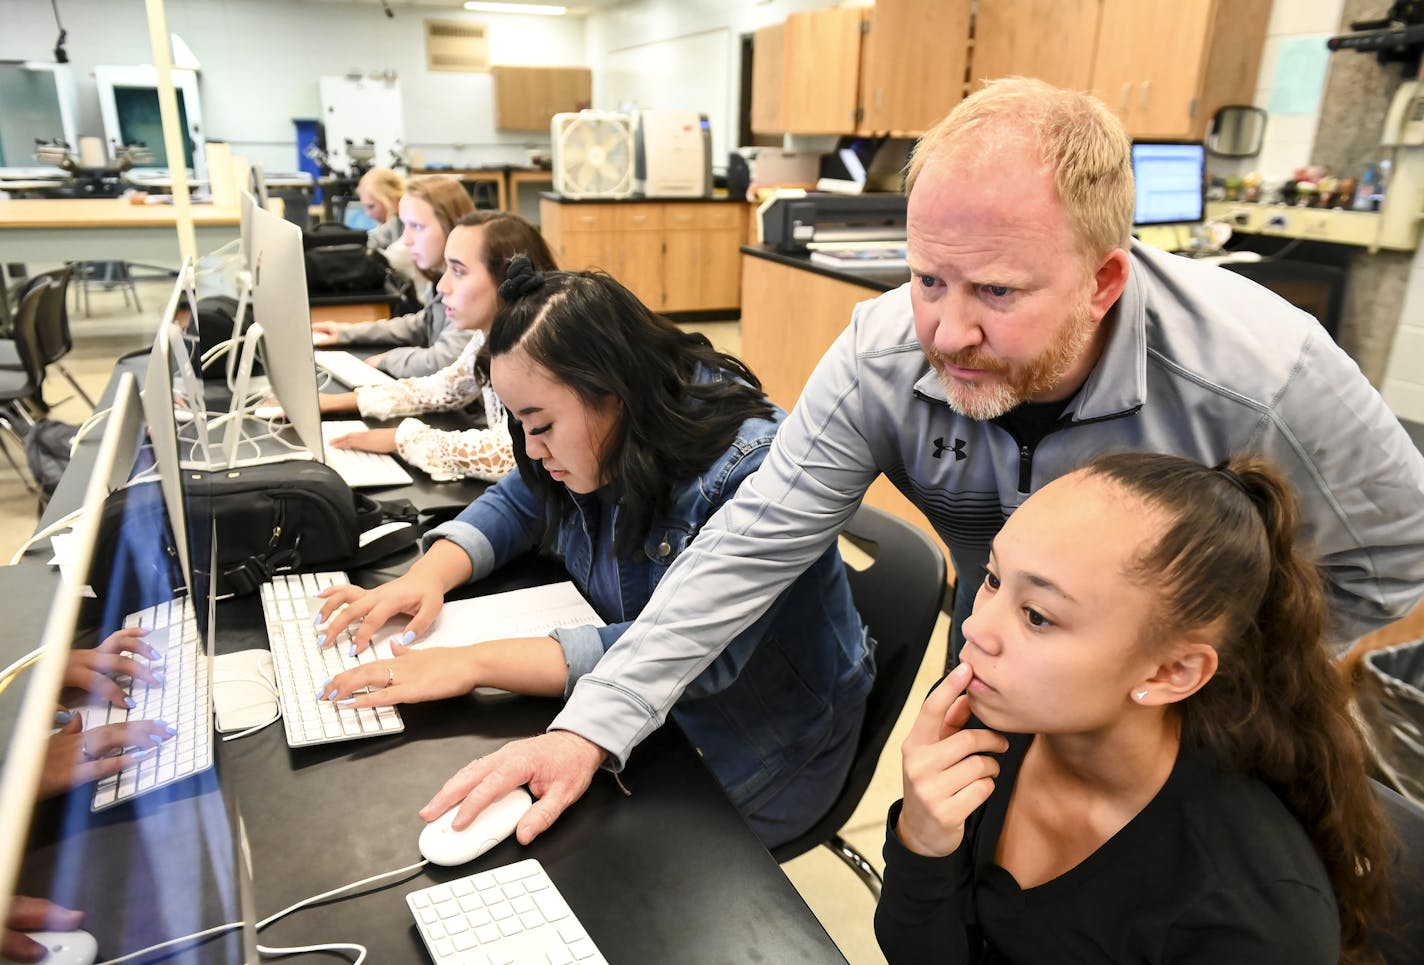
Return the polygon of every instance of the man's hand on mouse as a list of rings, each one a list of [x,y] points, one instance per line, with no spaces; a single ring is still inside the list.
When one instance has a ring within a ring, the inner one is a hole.
[[[477,815],[493,802],[517,787],[527,784],[536,801],[520,820],[516,830],[516,839],[525,846],[550,827],[569,805],[582,796],[607,755],[603,748],[580,736],[566,731],[554,731],[507,744],[491,754],[473,761],[458,771],[418,813],[425,821],[433,821],[450,808],[459,804],[460,809],[452,825],[457,831],[467,827]]]
[[[15,896],[6,915],[0,952],[6,959],[16,962],[41,962],[47,955],[47,949],[24,933],[38,931],[66,931],[77,929],[82,922],[83,913],[65,908],[44,899]]]

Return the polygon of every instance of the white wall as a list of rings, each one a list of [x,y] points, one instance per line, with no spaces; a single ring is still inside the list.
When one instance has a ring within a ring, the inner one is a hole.
[[[1424,424],[1424,246],[1416,250],[1408,279],[1400,321],[1395,333],[1382,390],[1384,398],[1394,412],[1402,418]]]
[[[276,172],[297,169],[293,118],[317,118],[320,113],[318,76],[395,69],[403,91],[406,145],[423,150],[427,161],[463,164],[527,162],[529,147],[547,147],[548,133],[494,131],[492,81],[488,74],[432,72],[425,69],[423,19],[430,18],[487,22],[491,63],[504,65],[585,66],[584,18],[477,15],[455,8],[396,7],[396,18],[387,20],[378,5],[287,0],[166,0],[168,27],[182,38],[201,63],[200,83],[207,136],[230,141],[234,150]],[[152,62],[143,0],[61,0],[60,13],[68,33],[67,49],[76,72],[80,108],[79,133],[103,135],[91,70],[97,64],[139,64]],[[0,0],[0,58],[50,60],[57,33],[49,0]]]
[[[1307,114],[1280,115],[1271,112],[1271,102],[1282,43],[1293,38],[1336,34],[1341,21],[1345,0],[1274,0],[1258,75],[1253,104],[1269,112],[1261,153],[1257,157],[1233,160],[1208,158],[1212,174],[1229,175],[1259,171],[1268,182],[1290,178],[1296,169],[1309,163],[1319,118],[1318,111]]]
[[[835,6],[865,6],[869,0],[838,3],[831,0],[644,0],[587,18],[587,48],[590,67],[594,68],[594,107],[612,110],[635,94],[639,107],[688,109],[707,113],[713,134],[713,165],[724,167],[728,149],[737,146],[742,36],[784,20],[789,13]]]

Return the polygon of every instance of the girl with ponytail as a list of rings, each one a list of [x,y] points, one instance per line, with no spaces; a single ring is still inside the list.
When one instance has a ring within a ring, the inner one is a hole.
[[[1212,469],[1175,456],[1131,453],[1104,456],[1041,489],[1013,514],[995,540],[958,666],[929,694],[903,747],[904,799],[891,808],[887,827],[885,888],[876,915],[876,933],[889,962],[1229,962],[1350,963],[1374,961],[1367,933],[1387,915],[1387,825],[1368,784],[1363,742],[1348,712],[1344,684],[1322,644],[1327,613],[1321,576],[1296,545],[1296,502],[1279,472],[1260,460],[1238,456]]]

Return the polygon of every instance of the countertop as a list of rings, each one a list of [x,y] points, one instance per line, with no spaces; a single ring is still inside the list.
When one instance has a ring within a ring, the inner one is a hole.
[[[750,245],[739,248],[742,253],[863,287],[876,292],[886,292],[909,282],[910,274],[907,268],[880,270],[844,270],[821,265],[811,261],[809,253],[787,254],[765,245]]]
[[[705,197],[647,197],[636,195],[623,198],[569,198],[552,191],[540,192],[540,199],[566,204],[676,203],[731,203],[748,204],[743,198],[724,195]]]

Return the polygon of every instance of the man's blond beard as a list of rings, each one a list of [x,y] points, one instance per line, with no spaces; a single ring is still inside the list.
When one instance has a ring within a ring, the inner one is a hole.
[[[1004,414],[1025,401],[1057,386],[1080,357],[1096,332],[1090,306],[1084,301],[1077,305],[1051,345],[1040,355],[1024,364],[1011,366],[973,347],[948,355],[937,350],[929,350],[927,357],[936,370],[951,407],[960,414],[977,421],[988,421]],[[984,385],[969,384],[944,373],[944,365],[989,372],[999,377]]]

